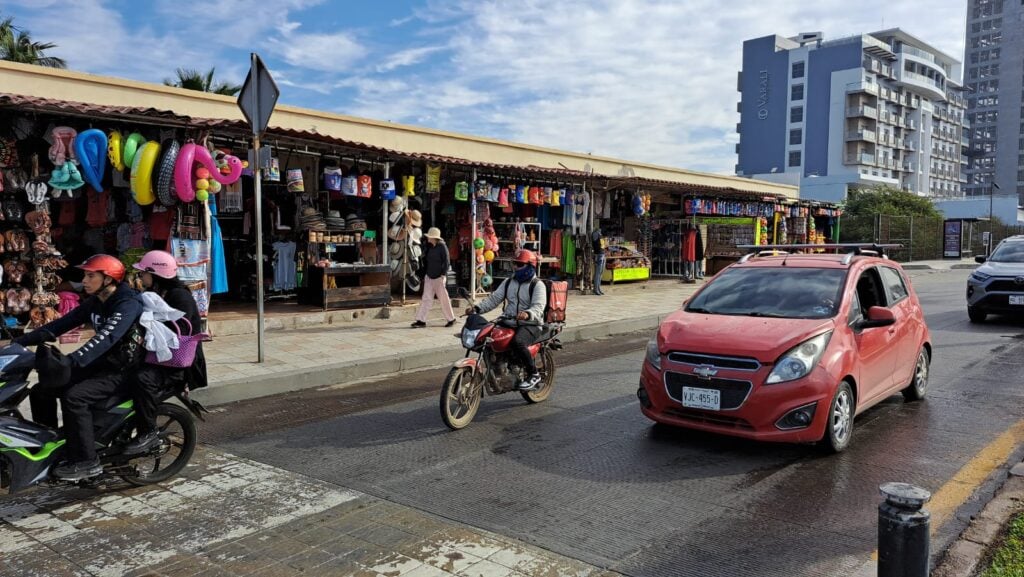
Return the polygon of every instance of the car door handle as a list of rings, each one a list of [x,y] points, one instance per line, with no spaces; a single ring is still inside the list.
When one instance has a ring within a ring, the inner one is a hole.
[[[888,334],[892,335],[896,334],[897,330],[895,328],[892,328],[888,329]]]

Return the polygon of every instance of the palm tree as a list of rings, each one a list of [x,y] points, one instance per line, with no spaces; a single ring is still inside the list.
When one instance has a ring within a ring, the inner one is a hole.
[[[8,17],[0,21],[0,60],[3,60],[55,68],[66,68],[66,61],[58,57],[45,56],[43,52],[56,48],[57,44],[33,41],[29,32],[18,28],[13,23],[13,17]]]
[[[176,72],[177,79],[168,79],[164,81],[165,85],[187,89],[213,93],[223,95],[234,96],[239,93],[242,87],[239,85],[234,85],[227,82],[220,81],[215,84],[213,79],[215,72],[215,68],[211,68],[208,72],[204,74],[194,69],[178,68]]]

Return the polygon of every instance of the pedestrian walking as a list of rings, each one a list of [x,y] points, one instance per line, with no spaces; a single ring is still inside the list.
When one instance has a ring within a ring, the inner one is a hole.
[[[605,269],[606,259],[607,240],[604,237],[599,227],[592,232],[592,242],[594,257],[594,267],[593,288],[595,296],[604,294],[601,288],[602,275]]]
[[[440,230],[435,227],[431,227],[425,236],[428,242],[423,258],[425,270],[423,281],[422,301],[416,315],[416,321],[410,325],[414,328],[425,328],[427,318],[435,297],[441,302],[442,311],[446,322],[445,327],[452,327],[455,322],[455,316],[446,287],[446,278],[450,263],[449,250],[441,236]]]

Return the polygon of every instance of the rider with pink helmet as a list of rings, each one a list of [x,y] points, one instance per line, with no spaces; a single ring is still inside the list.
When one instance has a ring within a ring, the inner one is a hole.
[[[138,436],[124,448],[126,454],[144,453],[159,443],[156,428],[156,411],[163,392],[187,386],[193,390],[207,385],[205,358],[200,344],[197,348],[193,365],[184,369],[148,364],[144,364],[136,373],[136,386],[134,390],[134,403],[138,417]],[[174,256],[164,251],[155,250],[147,253],[132,267],[138,270],[143,290],[156,292],[170,307],[184,312],[185,316],[177,321],[178,329],[184,335],[200,332],[202,322],[196,302],[190,290],[177,277],[178,266]]]

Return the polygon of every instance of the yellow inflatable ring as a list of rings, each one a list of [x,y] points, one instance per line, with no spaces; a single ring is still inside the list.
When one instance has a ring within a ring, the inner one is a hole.
[[[123,152],[124,144],[122,134],[117,130],[113,130],[108,136],[108,157],[114,169],[119,172],[124,171],[125,167],[123,159]]]
[[[154,141],[149,141],[136,153],[132,167],[130,183],[134,199],[141,206],[153,204],[156,199],[152,181],[153,171],[160,154],[160,144]]]

